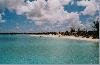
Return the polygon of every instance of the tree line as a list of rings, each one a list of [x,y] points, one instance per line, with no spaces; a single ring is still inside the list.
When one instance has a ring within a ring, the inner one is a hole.
[[[14,32],[10,33],[0,33],[1,34],[37,34],[35,35],[43,34],[47,35],[50,34],[55,35],[59,35],[59,34],[63,36],[72,36],[72,35],[76,37],[80,36],[88,38],[91,37],[94,39],[97,39],[95,38],[99,39],[99,19],[98,19],[92,23],[95,25],[91,26],[95,29],[91,31],[83,30],[78,29],[76,32],[75,29],[72,27],[70,31],[62,32],[48,32],[34,33],[18,33]]]

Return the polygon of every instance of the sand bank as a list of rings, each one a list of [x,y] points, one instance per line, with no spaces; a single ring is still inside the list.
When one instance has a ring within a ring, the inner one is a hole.
[[[29,36],[33,36],[44,37],[48,37],[52,38],[50,37],[55,38],[60,38],[69,39],[78,40],[91,41],[95,42],[99,42],[99,39],[92,39],[92,37],[88,38],[84,37],[83,39],[82,36],[77,37],[73,36],[67,36],[55,35],[31,35]]]

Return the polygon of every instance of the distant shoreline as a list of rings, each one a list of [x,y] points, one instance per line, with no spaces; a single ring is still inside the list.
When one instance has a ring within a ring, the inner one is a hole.
[[[82,38],[82,36],[77,37],[73,36],[65,36],[53,35],[33,35],[35,34],[29,36],[34,37],[35,36],[42,37],[46,37],[55,38],[59,38],[70,39],[77,40],[90,41],[95,42],[99,42],[99,39],[92,39],[91,37],[89,38],[85,38],[87,37]]]
[[[87,38],[85,37],[80,36],[76,37],[73,35],[68,36],[67,34],[67,36],[65,35],[66,36],[60,35],[56,35],[50,34],[46,34],[34,33],[0,33],[1,36],[1,34],[5,35],[9,35],[7,34],[11,35],[22,34],[27,34],[31,36],[46,37],[55,38],[62,38],[67,39],[80,40],[86,41],[99,42],[99,39],[92,39],[92,37]]]

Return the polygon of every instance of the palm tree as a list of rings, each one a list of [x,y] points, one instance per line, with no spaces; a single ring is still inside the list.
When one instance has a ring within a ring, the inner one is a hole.
[[[97,37],[95,38],[99,38],[99,19],[98,19],[92,23],[94,23],[94,25],[92,26],[95,30],[94,31],[95,35],[93,35]]]

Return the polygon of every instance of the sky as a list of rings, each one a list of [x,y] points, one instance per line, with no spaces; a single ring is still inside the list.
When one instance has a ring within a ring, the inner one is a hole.
[[[99,0],[0,0],[0,33],[11,32],[51,32],[49,31],[53,32],[58,31],[56,32],[63,31],[69,31],[72,26],[75,30],[79,29],[84,30],[93,30],[92,25],[93,25],[93,21],[96,20],[99,16],[99,12],[100,12],[99,8],[100,2]]]

